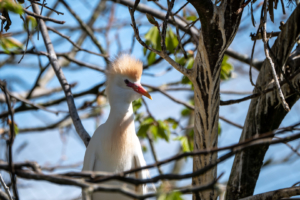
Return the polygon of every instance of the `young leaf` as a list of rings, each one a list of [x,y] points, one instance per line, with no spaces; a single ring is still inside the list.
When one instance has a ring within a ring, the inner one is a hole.
[[[137,134],[138,136],[143,138],[147,137],[147,131],[150,130],[148,129],[152,127],[154,121],[153,118],[149,117],[145,119],[143,120],[145,121],[142,121]]]
[[[151,65],[155,62],[156,58],[156,54],[154,52],[150,52],[147,57],[148,65]]]
[[[34,30],[37,26],[37,22],[35,18],[31,16],[27,15],[26,18],[26,20],[27,26],[31,28],[31,30]]]
[[[181,111],[181,115],[184,117],[190,116],[191,114],[191,110],[187,108],[185,108]]]
[[[182,196],[181,198],[181,193],[177,191],[175,192],[173,192],[169,194],[164,194],[164,193],[159,196],[158,199],[159,200],[183,200]]]
[[[0,48],[1,46],[3,50],[7,53],[9,53],[9,52],[14,50],[21,49],[23,48],[23,44],[17,40],[13,38],[0,37]]]
[[[170,117],[166,119],[165,122],[171,124],[173,129],[176,129],[178,125],[178,122],[173,118]]]
[[[222,62],[221,67],[220,76],[221,80],[229,80],[227,79],[231,78],[233,67],[230,63],[227,62],[229,58],[227,55],[225,55]]]
[[[149,41],[149,44],[154,48],[158,50],[161,50],[160,43],[161,40],[158,29],[156,27],[152,27],[145,35],[144,38],[145,36],[146,41]]]
[[[141,98],[138,99],[132,102],[133,110],[135,113],[140,107],[141,109],[142,103],[142,102]]]
[[[176,36],[173,32],[171,28],[167,30],[165,42],[166,44],[167,50],[171,52],[172,53],[174,53],[175,48],[177,47],[179,43]]]
[[[192,21],[196,21],[197,20],[197,16],[192,15],[192,16],[185,17],[187,18],[185,19]]]
[[[173,139],[176,140],[177,140],[181,142],[181,144],[183,152],[189,152],[191,151],[190,146],[188,140],[189,139],[185,136],[179,136]]]
[[[12,0],[3,0],[1,1],[0,2],[0,8],[4,10],[10,11],[20,15],[23,14],[23,10],[21,5],[16,3]]]
[[[145,125],[141,125],[137,133],[137,136],[143,138],[147,137],[147,132],[149,129],[151,125],[152,124],[143,124]]]
[[[158,27],[159,27],[159,25],[157,21],[155,19],[151,14],[146,13],[146,16],[149,22],[154,25]]]
[[[168,142],[169,141],[169,137],[170,133],[169,128],[163,121],[159,120],[156,122],[158,122],[157,131],[158,136],[164,139]]]
[[[192,68],[194,64],[194,58],[192,57],[188,59],[187,64],[187,69],[192,69]]]
[[[218,126],[218,135],[221,135],[222,129],[221,127],[221,123],[219,121]]]

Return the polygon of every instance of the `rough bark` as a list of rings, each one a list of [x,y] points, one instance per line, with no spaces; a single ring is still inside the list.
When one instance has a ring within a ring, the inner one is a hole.
[[[238,199],[252,195],[254,191],[255,187],[264,158],[266,152],[269,146],[267,145],[257,147],[248,149],[236,155],[227,187],[226,196],[227,200]],[[287,113],[280,103],[276,90],[273,91],[252,100],[250,104],[240,141],[242,141],[255,135],[267,132],[278,128],[281,122]],[[275,62],[277,75],[281,74],[280,67],[284,66],[293,47],[300,33],[300,6],[298,5],[284,26],[283,29],[272,47],[272,51],[277,59]],[[257,93],[262,89],[269,88],[274,82],[270,67],[269,62],[265,60],[260,71],[255,88],[253,93]],[[286,83],[282,88],[286,100],[290,107],[300,98]],[[299,89],[299,81],[292,81],[293,86]],[[292,58],[288,62],[291,66],[295,64]],[[283,79],[282,74],[279,78]]]
[[[300,186],[296,187],[294,187],[281,189],[265,193],[256,195],[241,199],[239,200],[276,200],[289,197],[295,196],[300,194]]]
[[[218,138],[218,125],[220,96],[220,74],[221,64],[225,51],[231,43],[237,31],[240,21],[242,12],[236,16],[235,11],[239,9],[243,1],[238,0],[224,1],[218,6],[215,5],[209,0],[198,1],[194,0],[188,0],[197,10],[201,23],[201,30],[199,36],[198,50],[193,67],[193,72],[189,77],[194,84],[195,116],[194,141],[194,149],[197,150],[213,148],[217,146]],[[193,171],[198,170],[206,166],[217,159],[217,153],[209,155],[194,157]],[[215,168],[198,177],[193,177],[193,185],[207,184],[216,178],[217,172],[216,168]],[[217,190],[213,189],[204,192],[194,193],[193,199],[198,200],[203,199],[201,200],[217,199]]]

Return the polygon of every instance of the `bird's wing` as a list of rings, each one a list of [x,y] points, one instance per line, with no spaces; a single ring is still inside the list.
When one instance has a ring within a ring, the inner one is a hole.
[[[94,168],[96,160],[96,155],[95,151],[92,150],[90,146],[88,146],[85,154],[84,159],[83,167],[82,171],[94,171]]]
[[[136,153],[133,159],[133,168],[136,168],[146,166],[146,163],[142,152],[140,148]],[[135,173],[135,178],[140,179],[146,179],[151,178],[150,174],[148,169],[143,169],[145,170],[141,170]],[[139,187],[137,188],[139,189],[135,189],[139,192],[142,192],[143,194],[147,193],[147,185],[145,184],[143,184],[142,187],[143,188]],[[154,184],[151,184],[151,188],[152,187],[155,192],[156,190]]]

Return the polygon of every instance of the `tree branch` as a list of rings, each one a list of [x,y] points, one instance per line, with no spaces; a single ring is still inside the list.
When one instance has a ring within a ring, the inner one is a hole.
[[[48,57],[59,81],[65,93],[66,99],[68,104],[70,115],[73,121],[76,130],[78,134],[81,138],[85,145],[87,146],[90,139],[89,135],[84,128],[78,115],[73,97],[70,86],[67,81],[58,62],[57,57],[55,52],[51,41],[47,30],[47,26],[41,18],[40,23],[40,27],[41,31],[44,41],[46,47],[49,55]],[[39,13],[39,9],[37,5],[36,4],[32,4],[33,9],[35,13]]]
[[[0,192],[0,200],[2,195],[3,199],[5,197],[10,200],[12,200],[12,197],[10,193],[9,189],[5,183],[3,179],[1,173],[0,175],[0,181],[6,193],[6,196],[5,194],[1,194]],[[0,191],[1,193],[1,189]]]
[[[242,153],[238,153],[235,158],[230,177],[226,191],[226,199],[238,199],[252,195],[258,178],[264,157],[269,145],[264,145],[259,147],[246,149]],[[255,135],[262,132],[266,132],[278,128],[281,122],[287,113],[282,106],[278,106],[279,100],[275,90],[274,92],[262,95],[257,98],[252,99],[249,108],[243,131],[240,140],[242,141]],[[290,16],[276,40],[272,48],[272,52],[273,52],[278,61],[278,66],[276,68],[277,74],[280,70],[278,69],[284,66],[297,39],[300,33],[300,27],[299,23],[300,15],[300,5],[298,5]],[[270,70],[269,61],[265,60],[260,71],[253,94],[260,93],[261,90],[270,88],[270,85],[274,86],[273,84],[273,76],[270,76]],[[286,84],[281,86],[283,93],[287,97],[286,100],[290,108],[300,97]],[[290,77],[295,88],[299,88],[299,82],[295,80],[299,78],[298,75],[293,79]],[[297,74],[300,71],[295,69]]]
[[[300,186],[296,187],[294,187],[281,189],[268,192],[260,194],[259,194],[252,196],[240,199],[241,200],[275,200],[283,198],[290,197],[298,195],[300,195]]]
[[[23,11],[27,14],[36,18],[41,19],[45,21],[49,21],[59,24],[63,24],[66,22],[64,21],[60,21],[52,18],[39,15],[40,14],[33,13],[24,8],[23,7]]]

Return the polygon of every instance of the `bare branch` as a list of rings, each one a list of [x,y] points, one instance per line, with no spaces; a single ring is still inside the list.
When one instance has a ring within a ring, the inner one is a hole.
[[[219,116],[219,120],[220,119],[226,122],[227,123],[228,123],[232,125],[241,129],[243,129],[243,126],[242,126],[231,121],[225,118],[226,117]]]
[[[293,196],[300,195],[300,186],[296,187],[287,188],[276,190],[269,192],[264,193],[240,199],[241,200],[275,200]]]
[[[106,52],[95,36],[91,28],[85,23],[81,20],[81,19],[71,8],[64,0],[59,0],[67,9],[73,16],[78,22],[84,31],[89,35],[91,39],[98,48],[99,50],[102,54],[106,54]],[[107,57],[104,57],[105,60],[107,64],[110,63],[110,62]]]
[[[3,92],[5,96],[6,102],[8,109],[9,114],[11,118],[9,119],[11,120],[10,123],[8,123],[10,127],[10,130],[9,139],[7,143],[8,145],[8,152],[9,170],[10,172],[12,185],[14,196],[17,199],[15,200],[19,200],[19,197],[16,182],[16,178],[13,161],[13,155],[12,148],[14,141],[15,136],[16,134],[15,130],[14,113],[12,106],[11,108],[11,103],[10,99],[6,85],[6,82],[0,80],[0,87]]]
[[[264,16],[262,29],[263,31],[263,35],[264,49],[266,57],[270,64],[271,69],[273,76],[278,92],[279,98],[283,106],[286,111],[290,111],[290,110],[289,106],[285,100],[285,98],[282,92],[278,79],[275,69],[274,63],[271,58],[269,54],[269,50],[267,44],[267,36],[266,32],[267,32],[266,28],[267,18],[267,4],[265,0],[265,3],[263,7],[264,9]]]
[[[33,0],[27,0],[30,1],[32,3],[40,5],[54,12],[58,15],[64,15],[64,13],[57,11],[56,10],[51,8],[47,6],[45,5],[47,4],[42,4],[37,2]]]
[[[55,52],[51,41],[47,30],[47,26],[41,18],[40,23],[41,32],[44,40],[44,42],[46,47],[49,55],[48,57],[59,81],[65,93],[66,99],[68,104],[70,115],[73,121],[76,130],[79,135],[86,146],[87,146],[90,139],[89,135],[84,128],[78,115],[73,97],[70,86],[67,81],[58,62],[57,57]],[[39,9],[37,5],[36,4],[32,4],[35,13],[39,13]]]
[[[47,29],[50,30],[64,38],[68,40],[70,43],[81,51],[85,51],[85,52],[89,53],[103,57],[107,57],[107,55],[96,53],[82,48],[71,40],[70,37],[65,35],[61,33],[55,29],[47,26]]]
[[[247,64],[250,64],[251,60],[252,59],[247,56],[242,54],[241,54],[230,49],[227,49],[225,52],[225,54],[235,59]],[[252,66],[259,71],[262,65],[263,61],[259,61],[255,60],[253,61],[252,62]]]
[[[18,100],[19,101],[23,102],[33,107],[44,110],[45,111],[53,113],[57,115],[62,112],[67,113],[67,111],[53,111],[46,108],[42,106],[29,101],[30,100],[25,99],[21,97],[16,96],[12,94],[9,92],[8,91],[8,95]]]
[[[1,173],[0,175],[0,181],[3,187],[4,188],[7,195],[9,199],[10,200],[12,200],[12,197],[10,193],[9,189],[5,183],[3,179]],[[1,198],[1,194],[0,196]]]
[[[63,24],[66,22],[64,21],[60,21],[52,18],[39,15],[40,14],[33,13],[24,8],[23,7],[23,11],[27,14],[39,19],[41,19],[45,21],[49,21],[59,24]]]

